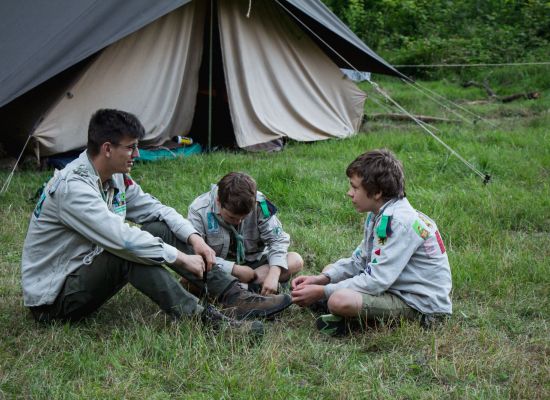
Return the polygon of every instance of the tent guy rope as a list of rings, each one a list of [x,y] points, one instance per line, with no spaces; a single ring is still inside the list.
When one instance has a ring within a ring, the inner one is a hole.
[[[3,195],[7,190],[13,177],[15,171],[20,161],[29,142],[32,136],[33,135],[29,135],[18,158],[15,163],[11,172],[5,182],[1,190],[0,191],[0,195]]]
[[[406,110],[381,89],[375,82],[368,81],[379,93],[393,104],[403,113],[413,120],[433,138],[446,148],[449,152],[455,156],[476,174],[482,178],[485,185],[491,181],[491,176],[480,171],[471,163],[468,161],[453,149],[428,128],[427,124],[426,124],[414,117],[411,113]],[[358,69],[336,50],[331,46],[297,17],[294,13],[282,4],[279,0],[275,0],[278,5],[282,8],[306,29],[352,69],[358,72]]]

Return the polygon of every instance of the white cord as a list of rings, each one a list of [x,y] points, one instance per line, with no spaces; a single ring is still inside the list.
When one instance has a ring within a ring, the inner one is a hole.
[[[490,178],[489,174],[485,174],[478,170],[470,163],[461,156],[432,132],[428,129],[427,124],[420,121],[406,110],[380,89],[376,83],[369,81],[377,91],[380,90],[380,93],[395,105],[399,109],[417,123],[421,127],[425,130],[437,141],[441,144],[449,151],[463,162],[467,166],[478,175],[484,179],[484,183],[489,182]],[[351,67],[352,70],[359,71],[350,62],[327,43],[303,22],[298,18],[286,7],[278,0],[275,0],[279,5],[283,9],[311,33],[344,62]]]
[[[421,121],[407,111],[395,101],[386,93],[375,83],[371,81],[371,83],[375,89],[390,101],[404,113],[412,119],[423,129],[442,145],[450,152],[454,155],[479,176],[484,179],[485,182],[488,182],[490,178],[488,175],[480,171],[472,164],[465,159],[448,145],[441,139],[437,136]]]
[[[7,190],[14,174],[15,170],[17,167],[30,140],[31,136],[29,135],[17,160],[12,170],[0,191],[0,195],[4,194]]]
[[[497,66],[514,66],[537,65],[550,65],[550,62],[528,62],[524,63],[489,63],[483,64],[485,63],[469,64],[436,64],[428,65],[424,64],[414,65],[393,65],[397,68],[408,67],[418,67],[429,68],[452,67],[474,67]]]
[[[457,113],[451,109],[440,103],[434,98],[426,93],[427,92],[434,96],[436,96],[446,101],[465,112],[473,116],[477,119],[484,121],[493,127],[498,127],[494,123],[476,114],[454,102],[437,93],[432,91],[426,87],[423,86],[416,82],[413,84],[404,80],[405,83],[410,85],[420,91],[435,102],[439,104],[461,118],[465,118],[458,113]],[[467,122],[473,123],[473,122],[466,119]]]

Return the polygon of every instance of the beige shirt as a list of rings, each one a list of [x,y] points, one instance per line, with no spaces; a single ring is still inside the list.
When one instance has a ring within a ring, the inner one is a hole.
[[[177,250],[151,234],[128,224],[126,220],[139,224],[163,220],[179,239],[186,242],[191,234],[197,233],[191,223],[173,209],[164,205],[152,196],[143,192],[139,185],[126,175],[116,173],[104,186],[87,155],[84,151],[79,157],[60,171],[49,181],[32,214],[22,253],[22,284],[25,306],[36,306],[53,303],[60,291],[67,275],[84,265],[91,264],[94,258],[105,250],[127,260],[145,264],[156,264],[171,263],[176,260]]]

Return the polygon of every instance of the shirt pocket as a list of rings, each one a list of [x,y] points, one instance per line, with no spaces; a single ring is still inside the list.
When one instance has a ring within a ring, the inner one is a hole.
[[[244,239],[245,251],[247,254],[251,254],[261,252],[263,251],[265,247],[265,243],[264,242],[260,237],[259,235],[255,235],[252,237],[245,237]]]
[[[207,244],[214,250],[217,256],[221,256],[223,251],[224,245],[224,240],[223,236],[219,235],[208,235],[206,239]]]

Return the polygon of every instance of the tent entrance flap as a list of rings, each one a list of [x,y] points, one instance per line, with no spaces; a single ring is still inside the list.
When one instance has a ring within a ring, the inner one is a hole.
[[[198,81],[199,81],[195,108],[192,125],[188,136],[192,137],[194,141],[202,144],[203,148],[207,148],[209,141],[209,107],[212,106],[211,123],[211,146],[216,147],[236,147],[233,125],[230,114],[220,42],[220,35],[218,19],[217,2],[208,0],[206,6],[203,40],[203,49]],[[210,62],[212,69],[212,86],[210,89]],[[211,13],[210,4],[213,3],[212,24],[210,19]],[[212,31],[212,40],[209,38]],[[212,51],[209,50],[212,44]]]

